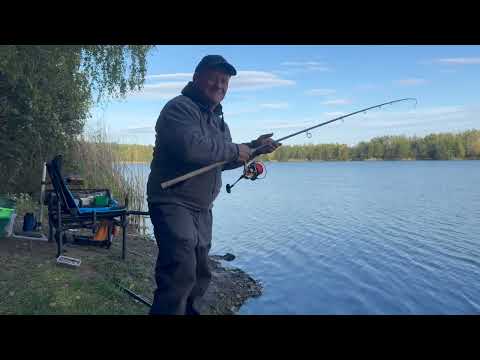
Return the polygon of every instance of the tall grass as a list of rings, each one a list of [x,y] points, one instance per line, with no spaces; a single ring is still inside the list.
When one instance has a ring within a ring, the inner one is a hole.
[[[83,135],[79,137],[71,152],[67,158],[65,165],[70,164],[70,169],[77,172],[84,180],[84,187],[89,188],[106,188],[110,189],[112,196],[123,204],[128,197],[128,209],[132,210],[147,211],[145,196],[146,177],[139,167],[128,163],[138,161],[133,153],[130,159],[126,159],[124,154],[121,159],[117,144],[110,139],[104,127],[97,126],[96,128],[86,130]],[[131,223],[141,227],[143,226],[143,217],[131,217],[130,218]]]

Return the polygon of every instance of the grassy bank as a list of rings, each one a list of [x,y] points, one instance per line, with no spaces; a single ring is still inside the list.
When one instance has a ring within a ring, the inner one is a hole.
[[[21,315],[143,315],[148,314],[148,307],[132,298],[120,288],[117,284],[129,289],[150,302],[155,286],[154,271],[157,254],[157,246],[148,236],[140,235],[133,228],[128,235],[128,253],[125,261],[121,261],[121,237],[115,238],[110,249],[65,244],[66,256],[80,258],[82,262],[79,268],[71,268],[56,264],[55,257],[56,250],[55,243],[41,242],[32,242],[15,239],[0,238],[0,311],[0,315],[14,314]],[[234,315],[248,299],[260,296],[262,292],[262,286],[242,270],[232,267],[225,267],[212,256],[210,262],[212,281],[202,300],[197,305],[202,315]]]
[[[152,241],[145,237],[137,236],[133,233],[129,235],[129,253],[125,261],[121,261],[121,242],[115,240],[110,250],[94,247],[82,247],[75,245],[66,245],[66,255],[82,259],[82,264],[78,269],[55,264],[55,243],[32,242],[15,239],[0,238],[0,314],[113,314],[146,314],[148,310],[146,306],[135,301],[115,284],[119,284],[149,298],[154,287],[153,271],[156,247]]]

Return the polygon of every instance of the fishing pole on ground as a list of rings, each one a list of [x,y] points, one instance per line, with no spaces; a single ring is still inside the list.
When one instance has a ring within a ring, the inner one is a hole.
[[[131,290],[123,286],[118,282],[114,282],[114,286],[115,285],[131,297],[137,301],[150,308],[152,307],[152,302],[137,294]],[[211,255],[211,258],[218,260],[232,261],[235,259],[235,255],[234,255],[230,253],[226,253],[225,255]]]
[[[126,293],[133,298],[148,307],[152,307],[152,303],[146,299],[139,295],[135,293],[129,289],[123,286],[118,283],[114,284],[117,286]]]
[[[243,173],[232,185],[228,184],[226,186],[226,190],[229,194],[235,184],[242,179],[246,179],[255,180],[264,178],[266,176],[260,177],[266,170],[265,164],[255,160],[255,158],[262,154],[262,150],[269,145],[262,145],[252,150],[250,160],[244,164],[244,169]],[[418,101],[414,98],[404,98],[395,100],[372,106],[353,112],[313,126],[273,141],[275,144],[303,133],[306,133],[308,137],[312,137],[309,131],[336,121],[338,121],[360,113],[366,113],[367,111],[396,103],[407,101],[415,101],[415,105]],[[209,171],[215,168],[226,164],[230,161],[221,161],[198,169],[168,181],[161,183],[161,187],[165,189],[178,183]]]

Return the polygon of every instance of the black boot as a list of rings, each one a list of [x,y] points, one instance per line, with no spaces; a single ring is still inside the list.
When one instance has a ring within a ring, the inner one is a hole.
[[[194,308],[193,301],[187,300],[186,313],[186,315],[195,316],[200,316],[200,313]]]

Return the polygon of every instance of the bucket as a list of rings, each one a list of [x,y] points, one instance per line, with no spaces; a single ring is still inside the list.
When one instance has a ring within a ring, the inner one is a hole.
[[[34,231],[36,226],[36,221],[35,217],[33,213],[26,213],[24,217],[23,230],[23,231],[27,232],[30,231]]]

